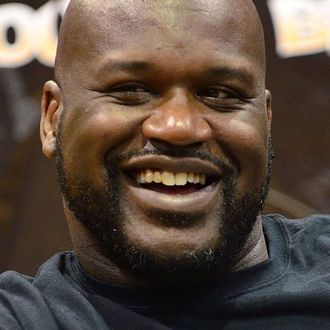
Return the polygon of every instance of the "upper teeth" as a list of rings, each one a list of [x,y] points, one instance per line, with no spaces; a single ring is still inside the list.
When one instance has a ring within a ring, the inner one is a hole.
[[[161,183],[167,186],[172,186],[176,185],[179,186],[183,186],[189,183],[200,184],[205,185],[206,179],[206,174],[199,174],[184,172],[175,173],[173,172],[147,169],[139,171],[136,178],[137,182],[141,184],[146,183],[150,183],[154,182],[157,183]]]

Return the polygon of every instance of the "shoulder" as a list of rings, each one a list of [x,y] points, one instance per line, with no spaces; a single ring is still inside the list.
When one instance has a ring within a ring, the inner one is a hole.
[[[5,328],[12,329],[21,328],[28,329],[46,327],[50,329],[56,328],[56,323],[54,320],[53,314],[49,306],[48,296],[44,289],[48,286],[52,290],[59,290],[61,279],[61,272],[59,267],[64,256],[59,254],[54,256],[41,266],[39,271],[35,278],[12,271],[3,272],[0,276],[0,324]],[[53,284],[57,282],[57,286]]]
[[[93,305],[90,303],[88,294],[76,280],[74,277],[72,268],[75,257],[72,252],[63,252],[52,257],[41,266],[36,276],[32,277],[27,276],[14,272],[7,272],[0,275],[0,329],[91,329],[95,328],[100,329],[106,328],[103,318],[99,316]]]
[[[308,235],[310,241],[321,236],[325,238],[328,237],[330,240],[330,215],[323,214],[319,214],[311,215],[305,218],[299,219],[288,219],[281,215],[275,214],[271,214],[263,216],[263,222],[266,227],[273,226],[279,226],[283,228],[290,237],[292,239],[298,239],[307,235]]]
[[[42,319],[49,323],[52,317],[39,290],[33,285],[33,278],[12,271],[8,271],[0,275],[0,321],[2,328],[0,329],[14,329],[31,328],[37,324],[31,324],[31,315],[43,315],[37,325],[43,325]]]
[[[263,216],[263,222],[265,226],[267,234],[273,238],[273,227],[280,227],[282,234],[286,239],[292,265],[296,264],[297,265],[316,269],[320,275],[320,273],[329,274],[330,270],[330,215],[319,214],[315,215],[312,215],[302,219],[288,219],[279,215],[271,215]]]

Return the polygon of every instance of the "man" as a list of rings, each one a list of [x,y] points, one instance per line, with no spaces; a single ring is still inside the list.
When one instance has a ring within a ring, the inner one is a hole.
[[[172,1],[168,0],[106,1],[75,0],[71,2],[61,28],[55,68],[55,80],[45,84],[42,102],[41,135],[44,155],[54,159],[74,251],[56,255],[42,266],[34,279],[7,271],[1,277],[1,320],[6,329],[240,329],[327,329],[330,323],[328,312],[330,300],[330,222],[327,216],[317,216],[299,222],[289,221],[278,215],[261,217],[260,213],[268,190],[272,160],[271,137],[271,107],[270,94],[265,88],[265,57],[262,27],[253,3],[245,0]]]

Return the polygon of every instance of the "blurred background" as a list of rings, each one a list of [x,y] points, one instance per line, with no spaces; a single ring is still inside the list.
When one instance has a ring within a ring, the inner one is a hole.
[[[11,269],[33,275],[41,263],[57,251],[70,249],[70,243],[51,161],[42,156],[39,138],[39,107],[42,84],[53,76],[52,69],[59,27],[68,0],[18,0],[14,1],[0,1],[0,202],[0,271]],[[265,212],[278,212],[295,219],[313,213],[330,213],[330,55],[330,0],[255,0],[264,24],[267,43],[268,66],[267,87],[273,94],[273,141],[276,154],[273,173],[272,188]]]

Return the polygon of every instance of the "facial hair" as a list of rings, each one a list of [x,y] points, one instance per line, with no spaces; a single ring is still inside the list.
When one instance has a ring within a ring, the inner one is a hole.
[[[125,233],[122,227],[123,221],[123,207],[121,198],[122,194],[120,185],[118,164],[133,157],[150,154],[150,152],[138,152],[126,154],[112,155],[111,160],[105,165],[104,188],[94,188],[93,183],[82,179],[78,182],[69,179],[65,170],[65,161],[63,157],[61,143],[61,133],[57,139],[57,150],[55,164],[57,177],[61,192],[69,208],[73,213],[78,221],[86,227],[102,247],[102,253],[113,262],[130,273],[154,285],[161,286],[188,286],[197,285],[214,280],[229,272],[237,262],[247,240],[261,211],[268,192],[273,154],[271,146],[271,138],[269,142],[268,172],[261,187],[257,187],[239,197],[235,196],[237,181],[237,172],[233,166],[206,153],[197,152],[193,151],[180,156],[187,156],[210,161],[220,168],[223,174],[221,185],[223,198],[218,204],[215,211],[215,215],[219,219],[219,239],[216,245],[202,248],[179,256],[157,255],[148,249],[137,246]],[[164,224],[168,223],[174,226],[184,226],[198,220],[190,216],[163,214],[158,214],[159,220]],[[165,154],[155,151],[151,154]]]

